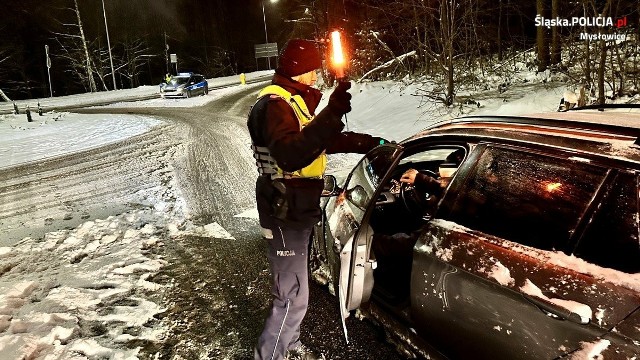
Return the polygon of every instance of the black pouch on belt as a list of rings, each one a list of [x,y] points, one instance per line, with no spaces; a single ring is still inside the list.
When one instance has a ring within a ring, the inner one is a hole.
[[[284,183],[279,180],[272,181],[272,185],[275,189],[272,202],[273,216],[281,220],[285,220],[287,216],[288,209],[288,205],[286,193],[286,187]]]

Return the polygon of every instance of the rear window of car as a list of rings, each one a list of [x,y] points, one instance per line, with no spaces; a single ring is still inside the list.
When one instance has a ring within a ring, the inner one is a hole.
[[[520,150],[497,147],[487,147],[483,152],[469,174],[462,188],[458,193],[449,213],[445,218],[472,229],[544,250],[564,249],[576,227],[579,220],[606,176],[606,169],[585,163]]]
[[[633,173],[624,172],[617,175],[613,185],[608,190],[600,206],[594,214],[584,235],[577,245],[574,255],[594,264],[630,273],[640,272],[640,250],[638,216],[638,176]]]

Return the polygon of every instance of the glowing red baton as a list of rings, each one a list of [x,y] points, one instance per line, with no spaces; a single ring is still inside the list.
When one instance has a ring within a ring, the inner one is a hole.
[[[343,54],[340,31],[336,30],[331,33],[332,51],[333,49],[332,63],[336,73],[336,78],[341,79],[345,77],[345,69],[344,71],[345,63],[345,58]]]

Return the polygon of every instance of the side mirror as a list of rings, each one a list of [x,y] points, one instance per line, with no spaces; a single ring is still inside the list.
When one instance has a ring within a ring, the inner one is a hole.
[[[337,179],[332,175],[325,175],[323,179],[324,179],[324,186],[323,190],[321,194],[321,197],[329,197],[338,195],[341,191],[341,190],[337,184]]]
[[[353,188],[348,190],[346,194],[347,199],[354,205],[361,210],[365,211],[369,201],[369,196],[365,190],[361,185],[357,185]]]

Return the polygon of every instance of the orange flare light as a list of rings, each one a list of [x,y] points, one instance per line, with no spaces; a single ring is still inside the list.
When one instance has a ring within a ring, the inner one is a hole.
[[[562,184],[560,183],[550,183],[546,185],[546,190],[549,192],[553,192],[557,190],[561,187]]]
[[[336,30],[331,33],[332,51],[333,49],[332,63],[334,68],[336,72],[336,77],[340,79],[345,76],[344,69],[345,63],[345,59],[343,53],[342,45],[341,40],[341,36],[340,32]]]

